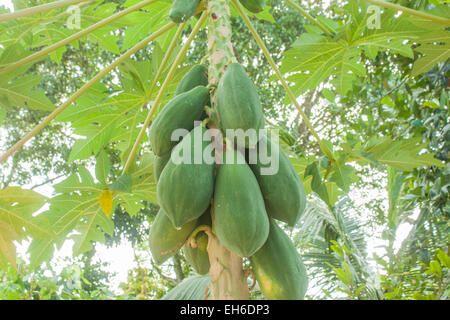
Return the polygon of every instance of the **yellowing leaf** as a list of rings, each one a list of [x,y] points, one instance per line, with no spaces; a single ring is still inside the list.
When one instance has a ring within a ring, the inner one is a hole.
[[[4,258],[9,262],[16,268],[16,250],[15,245],[14,245],[12,240],[17,238],[17,235],[13,229],[12,229],[6,224],[1,221],[0,222],[0,254],[3,254]],[[4,268],[7,266],[3,266]]]
[[[111,214],[113,201],[113,192],[109,190],[104,190],[100,193],[99,198],[99,202],[100,206],[105,214],[109,218]]]

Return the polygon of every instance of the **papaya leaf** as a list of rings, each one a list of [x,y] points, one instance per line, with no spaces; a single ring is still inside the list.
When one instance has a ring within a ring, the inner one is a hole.
[[[427,71],[431,69],[439,62],[446,62],[450,57],[450,33],[447,31],[448,37],[447,35],[446,43],[442,45],[440,44],[423,44],[415,50],[425,55],[415,61],[412,73],[413,76],[416,76]]]
[[[112,190],[123,192],[128,192],[128,193],[132,192],[132,178],[130,174],[126,174],[122,176],[121,176],[114,182],[112,184],[109,189]]]
[[[27,75],[5,83],[0,82],[0,106],[7,108],[17,107],[28,108],[36,110],[43,110],[50,111],[54,109],[54,105],[46,96],[42,90],[33,90],[42,79],[42,76],[31,75]]]
[[[96,159],[95,174],[97,180],[104,184],[106,184],[109,173],[111,167],[111,163],[108,155],[103,149],[98,155]]]
[[[13,240],[18,238],[18,236],[14,230],[7,224],[0,220],[0,253],[3,257],[3,259],[0,258],[0,268],[6,269],[7,265],[7,261],[16,268],[16,248],[13,242]],[[4,261],[2,264],[2,260]]]
[[[422,52],[425,56],[417,60],[412,75],[417,75],[431,68],[438,62],[446,61],[449,57],[448,43],[449,39],[449,33],[436,23],[431,23],[419,18],[406,15],[395,16],[395,10],[385,10],[381,15],[380,25],[376,28],[370,27],[369,20],[371,13],[368,9],[368,5],[363,1],[351,1],[344,7],[348,15],[348,19],[342,22],[342,26],[334,25],[326,25],[337,35],[332,39],[324,35],[313,28],[307,28],[307,32],[302,34],[283,55],[282,64],[280,71],[286,75],[286,79],[293,83],[292,89],[295,95],[300,95],[308,90],[316,88],[321,83],[330,79],[338,94],[344,95],[352,89],[353,83],[359,83],[366,73],[366,67],[360,61],[361,55],[364,53],[374,60],[380,51],[390,51],[414,60],[413,43],[420,44],[417,51]]]
[[[83,253],[92,249],[92,241],[105,242],[104,232],[105,232],[112,236],[114,228],[112,220],[108,219],[101,209],[98,206],[96,209],[91,211],[89,214],[85,215],[75,228],[78,234],[71,236],[74,241],[73,254],[75,256]]]
[[[44,261],[48,261],[52,258],[54,251],[54,241],[50,240],[37,239],[33,239],[29,246],[27,251],[30,255],[30,268],[33,269],[39,267]]]
[[[210,285],[210,280],[209,275],[202,276],[197,274],[196,276],[192,276],[185,279],[176,286],[162,297],[161,300],[203,300],[207,285]]]
[[[47,241],[35,241],[29,249],[30,255],[30,260],[34,266],[38,266],[46,259],[52,256],[55,244],[62,243],[66,240],[69,233],[74,241],[73,251],[74,255],[80,254],[92,248],[92,241],[98,241],[105,242],[104,233],[112,234],[114,226],[112,220],[107,217],[103,211],[99,199],[101,194],[105,189],[107,185],[100,183],[95,183],[94,179],[89,171],[83,167],[78,167],[78,173],[68,177],[63,181],[54,186],[55,190],[59,194],[50,199],[50,208],[39,215],[47,220],[56,234],[54,238]],[[110,212],[112,212],[114,207],[114,201],[109,204],[111,207]]]
[[[113,205],[113,192],[109,190],[104,190],[100,193],[99,198],[99,203],[101,208],[107,217],[110,218]]]
[[[156,186],[154,175],[153,162],[154,164],[154,155],[151,153],[145,153],[141,158],[139,164],[135,170],[130,171],[130,174],[132,182],[132,193],[120,192],[116,195],[117,203],[124,207],[127,212],[132,216],[136,214],[143,206],[142,200],[144,200],[153,203],[157,203]]]
[[[28,236],[41,239],[50,239],[55,236],[55,232],[51,227],[49,221],[41,214],[34,214],[46,203],[47,198],[34,191],[22,189],[19,187],[7,187],[0,190],[0,267],[5,267],[8,262],[16,267],[16,249],[13,241],[25,239]]]
[[[2,108],[0,108],[0,125],[1,125],[6,116],[6,109]]]
[[[3,223],[8,224],[10,229],[14,231],[18,236],[29,235],[44,238],[49,238],[53,236],[53,232],[49,228],[48,222],[39,215],[35,216],[32,215],[46,203],[47,198],[36,192],[31,190],[26,190],[19,187],[7,187],[4,189],[0,190],[0,219]]]
[[[393,140],[389,137],[375,137],[368,140],[364,145],[359,147],[357,150],[353,149],[349,155],[347,162],[353,161],[357,161],[363,164],[369,162],[373,163],[377,165],[384,164],[402,171],[411,171],[418,167],[425,166],[431,166],[444,167],[443,163],[437,159],[435,159],[433,154],[429,153],[421,153],[427,145],[422,143],[420,138],[416,138],[400,140]]]

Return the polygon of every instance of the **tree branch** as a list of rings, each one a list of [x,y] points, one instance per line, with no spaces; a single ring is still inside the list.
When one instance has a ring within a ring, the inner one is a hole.
[[[119,12],[84,29],[70,36],[69,37],[51,45],[12,64],[0,70],[0,75],[6,74],[10,71],[43,57],[56,50],[106,25],[124,16],[156,1],[157,0],[146,0]]]
[[[56,1],[49,3],[19,10],[9,13],[5,13],[0,15],[0,22],[7,21],[20,18],[27,16],[36,14],[72,5],[82,2],[91,2],[94,0],[63,0],[59,1]]]
[[[0,158],[0,162],[4,161],[15,152],[23,146],[26,142],[32,138],[69,106],[85,92],[102,78],[126,59],[153,40],[172,28],[176,23],[171,22],[141,41],[133,47],[124,53],[112,63],[106,67],[90,80],[86,83],[67,100],[46,117],[43,121],[36,126],[24,137],[3,154]]]

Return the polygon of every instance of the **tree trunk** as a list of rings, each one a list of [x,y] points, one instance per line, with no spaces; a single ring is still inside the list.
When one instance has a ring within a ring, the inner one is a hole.
[[[242,258],[231,252],[222,245],[214,234],[214,213],[212,208],[211,212],[212,220],[212,231],[209,235],[207,250],[209,255],[210,263],[210,277],[211,281],[210,292],[210,298],[222,300],[244,300],[249,298],[249,292],[245,275],[242,266]],[[209,84],[211,88],[215,88],[227,65],[231,62],[236,61],[231,42],[231,31],[229,0],[209,0],[207,9],[210,19],[210,23],[208,27],[208,50],[210,62],[209,72]],[[216,94],[214,90],[211,95],[212,110],[216,110]],[[218,144],[222,141],[214,141]],[[211,127],[215,127],[213,123]]]

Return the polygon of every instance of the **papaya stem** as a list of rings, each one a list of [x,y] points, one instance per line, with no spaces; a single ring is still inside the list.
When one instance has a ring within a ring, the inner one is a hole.
[[[448,19],[430,14],[428,13],[416,10],[406,7],[397,4],[384,1],[376,0],[365,0],[365,1],[370,3],[376,5],[387,8],[402,12],[428,20],[442,24],[446,25],[450,25],[450,19]]]
[[[196,248],[197,246],[197,242],[195,238],[199,232],[205,232],[205,235],[206,233],[208,237],[211,237],[212,235],[212,231],[210,226],[206,225],[201,225],[197,227],[196,227],[189,237],[187,241],[186,242],[186,246],[190,245],[192,248]]]
[[[131,150],[124,167],[122,174],[125,174],[128,170],[132,163],[133,158],[144,135],[157,108],[162,99],[170,81],[171,81],[174,74],[177,68],[181,61],[184,57],[188,49],[190,44],[193,40],[208,16],[205,10],[196,24],[190,35],[180,50],[175,59],[161,87],[158,92],[157,96],[148,114]],[[184,22],[183,25],[186,23],[188,22]]]
[[[315,25],[325,33],[329,37],[334,39],[334,34],[315,18],[306,11],[299,5],[292,0],[286,0],[286,2],[299,12],[302,15],[310,21],[311,23]],[[337,43],[344,47],[348,47],[347,46],[342,40],[337,40]]]
[[[232,34],[230,8],[230,0],[210,0],[208,3],[208,13],[210,17],[208,28],[208,56],[210,63],[208,74],[209,89],[211,87],[211,111],[217,110],[217,90],[214,90],[225,71],[228,64],[236,61],[233,50],[231,39]],[[207,250],[210,262],[210,268],[209,273],[211,281],[211,286],[210,295],[212,299],[237,299],[242,300],[250,298],[247,284],[242,267],[242,258],[225,248],[220,242],[216,236],[212,233],[208,240]],[[214,232],[214,215],[213,204],[214,200],[212,198],[212,207],[211,211],[212,225],[212,229]],[[223,147],[222,142],[213,137],[213,143]],[[216,148],[215,158],[219,156],[220,148]],[[214,127],[214,124],[210,123],[210,127]],[[213,111],[212,114],[218,114]],[[212,119],[215,121],[221,119]]]
[[[8,72],[47,55],[52,52],[102,27],[130,13],[135,11],[156,1],[157,0],[146,0],[137,4],[126,9],[116,13],[107,18],[96,23],[70,36],[47,47],[26,57],[21,59],[6,67],[0,70],[0,75],[6,74]]]
[[[126,59],[152,41],[175,26],[175,23],[171,22],[159,29],[159,30],[148,36],[123,54],[113,62],[98,73],[90,80],[86,83],[63,103],[52,112],[26,135],[3,154],[0,158],[0,162],[4,161],[15,152],[19,149],[29,140],[42,130],[47,125],[63,111],[91,87]]]
[[[155,87],[161,75],[167,64],[167,62],[175,47],[185,27],[186,23],[181,23],[178,28],[177,31],[167,49],[163,59],[160,64],[156,74],[152,82],[152,85],[145,99],[146,101],[151,98]],[[138,148],[133,148],[127,158],[127,162],[130,166],[135,157]],[[138,138],[141,139],[145,131],[141,129],[138,135]],[[125,174],[125,168],[122,174]],[[147,101],[144,105],[145,106],[147,105]]]
[[[152,85],[146,98],[148,98],[146,100],[150,99],[152,95],[158,81],[165,68],[167,67],[167,63],[184,29],[186,25],[186,21],[185,23],[180,24],[177,30],[177,31],[168,47],[164,56],[160,64],[156,74],[153,80]]]
[[[68,6],[83,2],[91,2],[94,0],[63,0],[57,1],[40,5],[19,10],[9,13],[5,13],[0,15],[0,22],[2,22],[20,18],[27,16],[36,14]]]
[[[302,15],[324,32],[326,34],[330,37],[333,38],[334,36],[325,26],[312,16],[306,11],[296,3],[291,0],[286,0],[286,2],[299,12]]]
[[[231,0],[243,19],[253,36],[259,46],[263,52],[265,56],[279,80],[286,91],[291,101],[294,105],[298,111],[306,125],[313,135],[318,142],[321,150],[325,155],[331,159],[334,158],[327,149],[314,129],[308,118],[300,106],[295,96],[288,85],[284,79],[275,62],[271,56],[267,48],[251,22],[247,15],[244,11],[242,5],[236,0]]]

